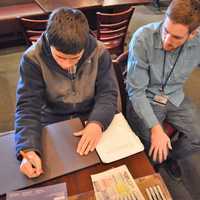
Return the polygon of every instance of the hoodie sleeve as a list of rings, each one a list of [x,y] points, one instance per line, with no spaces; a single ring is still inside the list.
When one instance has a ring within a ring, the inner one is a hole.
[[[99,122],[102,126],[104,131],[107,128],[111,122],[117,109],[117,93],[118,95],[116,83],[114,77],[115,76],[114,72],[110,55],[107,50],[104,50],[104,51],[100,57],[99,60],[98,72],[97,77],[95,88],[96,93],[95,94],[95,104],[93,109],[89,117],[88,122],[93,121]]]
[[[17,100],[16,108],[15,121],[15,134],[16,154],[18,159],[21,159],[21,156],[19,154],[20,150],[31,150],[35,151],[40,154],[41,150],[40,142],[41,130],[41,125],[40,121],[41,113],[41,108],[43,104],[44,100],[44,84],[41,72],[39,67],[24,55],[21,60],[20,65],[20,78],[17,87],[17,92],[16,96]]]

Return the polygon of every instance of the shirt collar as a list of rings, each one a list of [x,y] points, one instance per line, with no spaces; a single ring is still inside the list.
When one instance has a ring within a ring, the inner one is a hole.
[[[155,28],[154,37],[154,48],[158,49],[162,49],[162,45],[161,32],[161,27],[163,23],[164,22],[159,22],[161,23],[158,23],[156,30]]]

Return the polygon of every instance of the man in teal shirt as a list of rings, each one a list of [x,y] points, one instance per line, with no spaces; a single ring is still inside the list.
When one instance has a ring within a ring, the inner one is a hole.
[[[194,68],[200,64],[200,34],[198,31],[200,24],[200,0],[173,0],[167,10],[163,21],[159,23],[154,23],[146,25],[142,27],[134,33],[129,48],[129,54],[127,74],[127,89],[129,98],[131,103],[128,105],[127,114],[129,122],[133,128],[139,135],[142,140],[149,155],[153,161],[160,163],[167,160],[171,163],[184,158],[200,150],[200,133],[195,132],[192,121],[192,110],[187,100],[184,96],[183,85]],[[163,129],[162,123],[165,119],[173,125],[177,129],[180,134],[176,143],[171,143],[170,139]]]

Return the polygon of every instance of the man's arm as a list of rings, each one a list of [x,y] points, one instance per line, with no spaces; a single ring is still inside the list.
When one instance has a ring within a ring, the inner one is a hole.
[[[106,129],[108,127],[112,120],[116,111],[117,103],[117,90],[116,83],[114,79],[114,72],[112,68],[112,62],[109,53],[105,50],[104,52],[99,59],[99,62],[97,78],[95,88],[95,103],[92,111],[90,115],[86,126],[83,130],[79,132],[74,134],[74,135],[79,136],[81,136],[81,138],[77,148],[77,152],[81,155],[85,154],[86,155],[90,152],[88,151],[93,151],[98,143],[102,135],[102,131]]]
[[[89,117],[88,122],[97,122],[101,124],[103,130],[104,130],[108,127],[112,120],[117,109],[117,95],[118,95],[116,83],[114,77],[115,76],[114,71],[112,65],[112,61],[109,53],[106,49],[104,51],[100,58],[99,59],[99,64],[97,78],[95,88],[95,103],[92,111]]]
[[[21,60],[20,67],[20,78],[18,83],[17,92],[16,117],[15,115],[15,129],[16,127],[15,138],[17,158],[19,159],[21,158],[20,154],[20,150],[25,150],[34,151],[40,154],[40,145],[41,125],[40,121],[41,113],[41,108],[43,103],[44,95],[44,85],[41,73],[38,66],[30,61],[27,57],[23,56]]]
[[[149,65],[147,56],[147,51],[144,42],[136,37],[137,36],[133,36],[129,48],[128,68],[127,71],[127,86],[128,94],[133,106],[135,111],[141,119],[143,119],[148,128],[151,128],[158,123],[158,120],[153,111],[149,101],[146,96],[146,92],[145,92],[148,86],[149,82]]]
[[[148,60],[147,49],[145,45],[145,41],[144,38],[139,38],[134,36],[130,44],[129,53],[128,65],[127,82],[127,86],[129,97],[131,101],[135,111],[141,119],[143,119],[145,124],[146,124],[150,131],[150,140],[151,144],[149,152],[149,156],[152,156],[154,161],[158,161],[161,162],[167,158],[168,153],[168,149],[171,149],[171,145],[169,137],[166,134],[163,129],[154,113],[150,103],[146,96],[146,90],[148,86],[150,79],[150,72]]]

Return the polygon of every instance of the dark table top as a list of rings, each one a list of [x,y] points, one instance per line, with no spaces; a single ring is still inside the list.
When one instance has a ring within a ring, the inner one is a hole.
[[[41,186],[49,185],[64,182],[68,185],[67,186],[68,194],[69,196],[82,193],[88,192],[92,190],[93,189],[90,175],[98,173],[114,167],[116,167],[125,164],[128,168],[133,177],[136,178],[153,174],[155,172],[147,157],[144,152],[141,152],[136,154],[120,160],[109,164],[105,164],[101,163],[69,174],[50,180],[40,184],[36,185],[36,187]],[[6,196],[5,195],[0,197],[0,200],[5,200]]]
[[[51,12],[51,11],[60,7],[66,7],[64,6],[75,8],[81,9],[94,8],[101,7],[102,5],[102,0],[35,0],[36,3],[46,12]]]
[[[35,0],[36,3],[46,12],[50,12],[55,9],[57,8],[66,6],[69,7],[81,9],[88,9],[105,7],[129,5],[140,5],[147,4],[152,2],[152,0]]]

